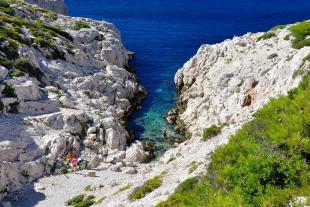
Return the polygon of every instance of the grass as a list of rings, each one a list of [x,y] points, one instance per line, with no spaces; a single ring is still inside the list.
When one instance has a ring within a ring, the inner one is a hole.
[[[211,127],[204,129],[203,134],[203,138],[201,138],[205,141],[217,135],[221,132],[222,126],[212,125]]]
[[[67,201],[65,203],[66,206],[83,207],[87,207],[91,206],[97,202],[94,201],[95,197],[96,196],[90,195],[86,196],[85,194],[81,194],[76,196],[75,196]]]
[[[310,147],[310,76],[306,76],[299,87],[289,92],[287,96],[272,100],[254,115],[254,119],[250,122],[246,124],[234,135],[230,139],[229,143],[217,149],[212,156],[208,171],[205,175],[187,180],[181,184],[174,194],[170,195],[167,201],[159,203],[158,207],[181,207],[207,206],[205,207],[222,206],[268,207],[275,206],[286,206],[296,197],[310,197],[310,173],[309,169]]]
[[[292,41],[292,47],[296,49],[300,49],[306,46],[310,46],[310,40],[308,36],[310,35],[310,21],[308,20],[294,25],[290,27],[289,28],[289,29],[292,33],[294,37],[294,38]]]
[[[90,26],[81,22],[76,22],[73,28],[73,30],[79,30],[83,28],[90,28]]]
[[[112,194],[115,195],[126,190],[130,189],[132,186],[132,184],[129,184],[121,188]]]
[[[273,32],[267,32],[257,38],[257,41],[266,40],[276,36],[277,35]]]
[[[162,175],[160,175],[148,180],[141,186],[135,189],[129,196],[129,200],[135,200],[140,199],[144,197],[149,193],[153,191],[157,188],[161,186],[162,182]]]

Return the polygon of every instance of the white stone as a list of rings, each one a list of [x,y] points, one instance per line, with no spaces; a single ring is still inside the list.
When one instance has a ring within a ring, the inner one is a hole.
[[[40,95],[39,88],[37,82],[31,79],[28,79],[24,77],[19,77],[21,78],[12,79],[8,80],[7,83],[14,88],[15,94],[16,94],[19,101],[23,101],[38,100],[41,98],[41,93]]]
[[[146,160],[147,156],[146,152],[145,151],[142,143],[138,141],[134,143],[131,146],[126,149],[126,159],[127,161],[136,162],[142,162]]]
[[[1,66],[0,67],[0,81],[5,80],[6,76],[7,78],[8,72],[8,71],[5,67]]]

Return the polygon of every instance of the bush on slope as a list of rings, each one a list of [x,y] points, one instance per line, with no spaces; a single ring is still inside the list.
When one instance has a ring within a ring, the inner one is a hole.
[[[255,114],[255,118],[247,124],[232,137],[227,145],[220,147],[214,154],[207,174],[194,180],[185,181],[179,189],[164,202],[158,204],[158,207],[171,206],[175,207],[182,206],[219,206],[223,207],[228,206],[286,206],[297,197],[310,197],[310,173],[309,169],[310,149],[310,76],[308,75],[300,85],[299,87],[289,92],[288,96],[275,99],[268,104]],[[307,200],[309,205],[310,199]]]

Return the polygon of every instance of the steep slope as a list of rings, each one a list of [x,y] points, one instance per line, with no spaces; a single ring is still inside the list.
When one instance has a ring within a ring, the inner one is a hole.
[[[61,206],[70,198],[79,194],[86,194],[95,196],[95,200],[100,202],[99,206],[143,206],[147,207],[154,206],[161,201],[166,200],[184,180],[205,173],[210,163],[210,159],[215,150],[228,142],[230,137],[234,134],[245,124],[253,119],[253,114],[264,106],[273,98],[283,95],[287,95],[288,91],[298,86],[309,70],[309,55],[310,51],[307,39],[309,35],[298,31],[300,27],[306,27],[309,21],[304,24],[298,24],[292,29],[290,25],[278,27],[266,33],[247,34],[241,37],[237,37],[214,45],[203,45],[195,56],[191,59],[177,72],[175,80],[180,93],[177,112],[179,113],[177,121],[178,129],[187,135],[188,140],[167,151],[159,160],[148,164],[137,164],[136,174],[126,174],[110,170],[98,171],[96,178],[83,178],[79,175],[57,176],[40,179],[35,185],[36,192],[26,191],[20,202],[15,206],[25,206],[28,198],[33,197],[37,194],[43,194],[47,199],[38,200],[37,206]],[[84,191],[86,185],[91,185],[93,191]]]
[[[96,167],[106,158],[115,164],[121,160],[125,159],[125,149],[130,141],[126,128],[126,117],[145,94],[144,88],[137,81],[136,77],[125,69],[128,61],[127,51],[122,44],[118,30],[110,23],[80,18],[73,18],[55,14],[36,6],[19,2],[13,4],[3,0],[0,5],[0,199],[12,190],[19,189],[23,183],[27,183],[43,176],[58,173],[58,169],[66,166],[65,156],[71,152],[84,159],[84,167]],[[127,154],[127,158],[131,161],[143,161],[146,155],[141,144],[137,143]],[[137,150],[140,157],[136,158]]]

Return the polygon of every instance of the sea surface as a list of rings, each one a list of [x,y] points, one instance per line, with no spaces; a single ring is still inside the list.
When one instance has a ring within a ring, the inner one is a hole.
[[[133,114],[129,121],[129,130],[136,129],[136,139],[155,142],[157,153],[163,152],[168,146],[163,137],[162,129],[168,127],[165,121],[165,117],[168,111],[175,106],[176,96],[174,81],[174,74],[193,55],[202,44],[210,44],[217,43],[237,35],[242,35],[248,32],[265,31],[276,25],[292,23],[310,18],[310,0],[191,0],[75,0],[64,0],[68,6],[70,16],[79,16],[112,22],[121,32],[123,42],[127,49],[136,52],[136,57],[131,63],[134,67],[134,71],[148,92],[147,98],[143,101],[141,109]],[[170,131],[172,137],[174,132]]]

